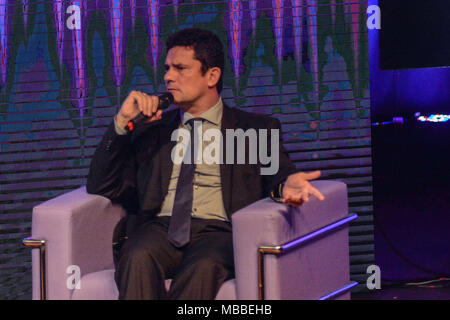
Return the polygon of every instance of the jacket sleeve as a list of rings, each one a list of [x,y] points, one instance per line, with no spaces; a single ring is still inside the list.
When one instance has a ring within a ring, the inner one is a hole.
[[[271,120],[268,126],[268,150],[272,151],[272,139],[271,130],[273,129],[278,130],[278,139],[276,139],[278,145],[275,148],[274,152],[278,152],[278,170],[274,174],[264,175],[262,176],[264,189],[264,193],[268,196],[271,196],[275,201],[274,197],[282,196],[280,194],[281,189],[280,184],[284,183],[288,176],[299,171],[290,159],[288,153],[284,147],[282,141],[282,135],[281,124],[279,120],[274,118],[270,118]]]
[[[115,130],[114,122],[112,122],[106,131],[92,158],[88,175],[86,188],[88,193],[100,195],[109,199],[114,203],[119,203],[129,212],[136,212],[138,209],[138,200],[136,186],[136,156],[131,141],[130,134],[124,135],[118,135]]]

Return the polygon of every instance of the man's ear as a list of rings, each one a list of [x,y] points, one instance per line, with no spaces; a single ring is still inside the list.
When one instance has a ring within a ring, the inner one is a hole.
[[[213,87],[217,85],[220,79],[221,73],[222,73],[220,68],[218,67],[213,67],[208,70],[207,78],[208,76],[208,85],[209,87]]]

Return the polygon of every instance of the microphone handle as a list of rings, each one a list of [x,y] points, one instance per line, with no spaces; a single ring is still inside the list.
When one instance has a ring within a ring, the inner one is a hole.
[[[126,127],[127,128],[131,131],[135,128],[136,125],[140,123],[145,121],[149,117],[145,116],[141,111],[136,117],[129,121]]]

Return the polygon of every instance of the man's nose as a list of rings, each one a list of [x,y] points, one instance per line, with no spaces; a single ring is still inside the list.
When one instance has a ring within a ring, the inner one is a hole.
[[[172,80],[173,82],[173,74],[171,70],[172,69],[168,69],[167,71],[166,69],[166,72],[164,76],[164,81],[167,83],[171,82]]]

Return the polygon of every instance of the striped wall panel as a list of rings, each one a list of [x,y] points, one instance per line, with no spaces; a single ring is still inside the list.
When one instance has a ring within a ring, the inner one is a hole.
[[[366,0],[254,0],[242,1],[70,0],[0,0],[0,295],[0,299],[31,299],[31,255],[29,250],[21,246],[21,239],[30,235],[32,206],[85,184],[91,157],[101,137],[121,103],[131,89],[143,90],[150,93],[164,91],[163,75],[164,41],[166,36],[179,29],[192,26],[207,28],[216,32],[225,44],[227,55],[222,96],[227,104],[248,111],[273,115],[282,122],[285,145],[297,167],[303,170],[322,170],[324,179],[336,179],[348,183],[350,211],[360,216],[350,227],[351,278],[362,283],[354,290],[364,290],[366,267],[374,262],[373,249],[372,187],[368,53],[366,21]],[[65,12],[70,4],[80,7],[79,15]],[[78,16],[79,29],[68,29],[68,21],[73,24]]]

